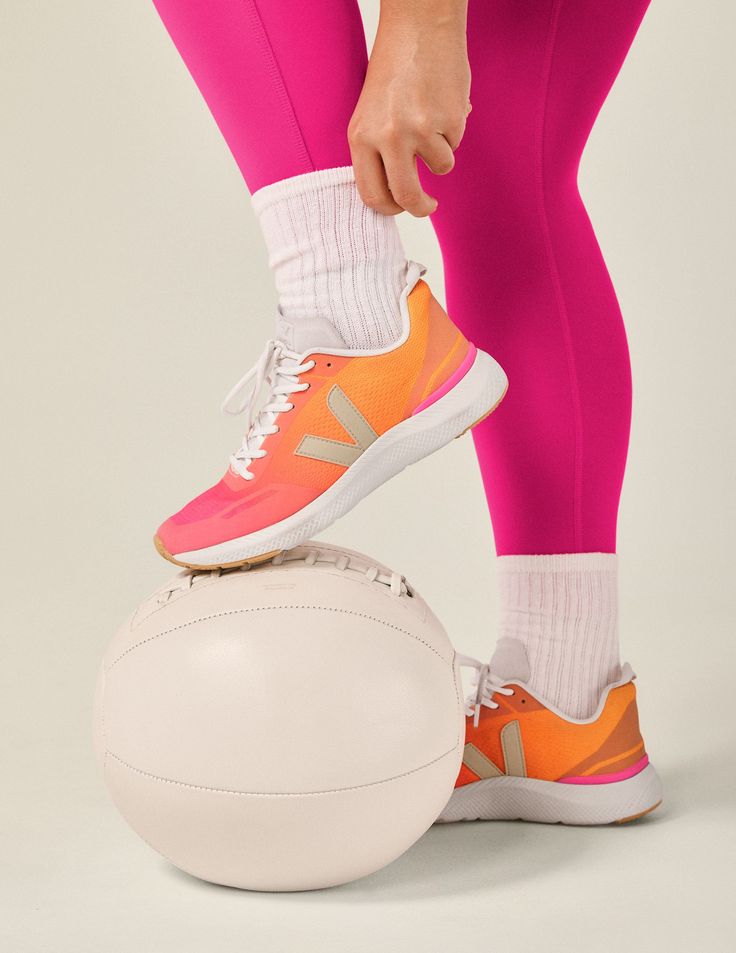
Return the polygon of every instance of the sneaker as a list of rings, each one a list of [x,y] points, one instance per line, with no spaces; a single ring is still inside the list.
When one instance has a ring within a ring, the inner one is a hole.
[[[473,666],[478,674],[466,710],[466,741],[463,760],[454,793],[438,820],[444,822],[467,820],[518,820],[579,825],[594,825],[629,822],[654,810],[662,801],[662,783],[649,760],[639,728],[634,674],[629,664],[623,666],[620,679],[604,689],[596,712],[588,719],[572,719],[535,694],[524,683],[495,679],[487,665],[460,655],[460,664]]]
[[[226,568],[261,562],[298,545],[326,528],[385,481],[479,423],[498,405],[508,387],[505,373],[492,358],[469,343],[432,296],[418,265],[411,263],[400,304],[403,323],[402,335],[395,344],[380,350],[347,350],[328,324],[290,326],[281,319],[277,340],[269,341],[260,360],[230,392],[222,409],[247,415],[246,437],[222,479],[161,525],[154,540],[158,552],[172,563],[194,569]],[[255,406],[265,386],[269,390],[265,404]],[[311,346],[306,338],[319,339],[319,345]]]

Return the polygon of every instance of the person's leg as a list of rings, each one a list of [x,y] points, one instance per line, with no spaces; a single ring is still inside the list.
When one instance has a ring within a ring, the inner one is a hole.
[[[450,314],[478,345],[496,355],[509,376],[509,392],[499,411],[473,432],[493,522],[501,587],[501,648],[495,668],[530,668],[530,684],[571,715],[586,716],[595,708],[601,689],[616,676],[619,664],[616,619],[616,517],[626,458],[630,419],[630,368],[624,329],[615,295],[577,187],[578,163],[590,129],[618,72],[649,1],[624,0],[611,6],[588,0],[470,0],[468,31],[473,109],[453,174],[430,183],[440,205],[433,219],[443,253]]]
[[[398,302],[404,284],[405,258],[394,219],[372,212],[359,199],[350,168],[347,127],[364,80],[367,58],[362,22],[356,0],[259,0],[154,0],[157,10],[208,105],[254,197],[254,205],[262,225],[285,319],[311,329],[330,323],[348,347],[377,346],[393,341],[399,333]]]
[[[249,185],[267,243],[280,300],[276,331],[257,363],[229,393],[224,408],[247,416],[245,437],[222,479],[163,522],[153,540],[161,556],[195,570],[262,562],[320,532],[391,476],[460,435],[491,411],[502,397],[507,379],[492,357],[477,350],[450,321],[420,278],[420,267],[406,264],[395,220],[369,209],[359,198],[350,161],[346,133],[366,69],[365,44],[357,4],[348,0],[155,0],[158,10],[220,126]]]

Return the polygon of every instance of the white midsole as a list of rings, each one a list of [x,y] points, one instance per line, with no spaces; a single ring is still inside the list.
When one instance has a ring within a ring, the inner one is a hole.
[[[489,355],[478,349],[473,364],[461,380],[447,393],[421,412],[401,422],[376,439],[330,488],[297,513],[265,529],[212,546],[173,555],[181,562],[198,565],[214,565],[240,561],[275,551],[293,548],[320,532],[351,509],[368,494],[409,465],[420,460],[451,441],[493,408],[499,402],[507,387],[507,379],[502,367]]]
[[[457,788],[438,819],[440,823],[470,820],[518,820],[579,825],[600,825],[628,819],[649,811],[662,800],[662,784],[651,763],[633,777],[620,781],[601,784],[572,784],[509,776],[504,776],[482,780]]]

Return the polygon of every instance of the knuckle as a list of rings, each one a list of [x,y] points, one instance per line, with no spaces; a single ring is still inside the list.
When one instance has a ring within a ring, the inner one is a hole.
[[[433,133],[435,131],[436,123],[432,122],[429,116],[421,114],[415,118],[414,125],[414,131],[420,138],[425,139],[429,138]]]
[[[365,128],[359,124],[350,124],[348,127],[348,140],[351,145],[361,145],[365,144],[368,138]]]
[[[372,190],[364,190],[361,191],[361,197],[365,205],[377,209],[386,203],[386,197]]]
[[[418,204],[421,198],[421,194],[418,189],[409,187],[400,187],[394,195],[394,197],[398,204],[405,208],[409,208]]]
[[[378,138],[382,142],[391,145],[393,145],[401,141],[403,137],[403,129],[398,123],[392,122],[385,125],[382,129]]]

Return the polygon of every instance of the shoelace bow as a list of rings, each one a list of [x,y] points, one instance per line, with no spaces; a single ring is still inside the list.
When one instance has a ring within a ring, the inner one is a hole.
[[[514,694],[514,689],[504,687],[502,680],[497,676],[491,673],[489,665],[469,656],[458,654],[457,658],[459,666],[472,668],[475,673],[473,678],[471,691],[466,698],[465,711],[467,716],[472,715],[474,727],[478,727],[482,707],[496,709],[500,706],[492,697],[496,694],[509,696]]]
[[[235,384],[223,401],[222,412],[232,415],[246,414],[246,430],[241,447],[230,457],[230,466],[238,475],[247,480],[254,479],[249,469],[252,462],[265,456],[266,452],[261,447],[264,438],[279,431],[275,422],[278,414],[293,409],[294,405],[288,399],[289,395],[308,389],[309,383],[300,382],[299,376],[315,366],[313,359],[300,364],[301,356],[287,348],[285,344],[277,340],[269,340],[259,359],[247,373]],[[258,409],[258,403],[264,385],[268,385],[268,400]]]

